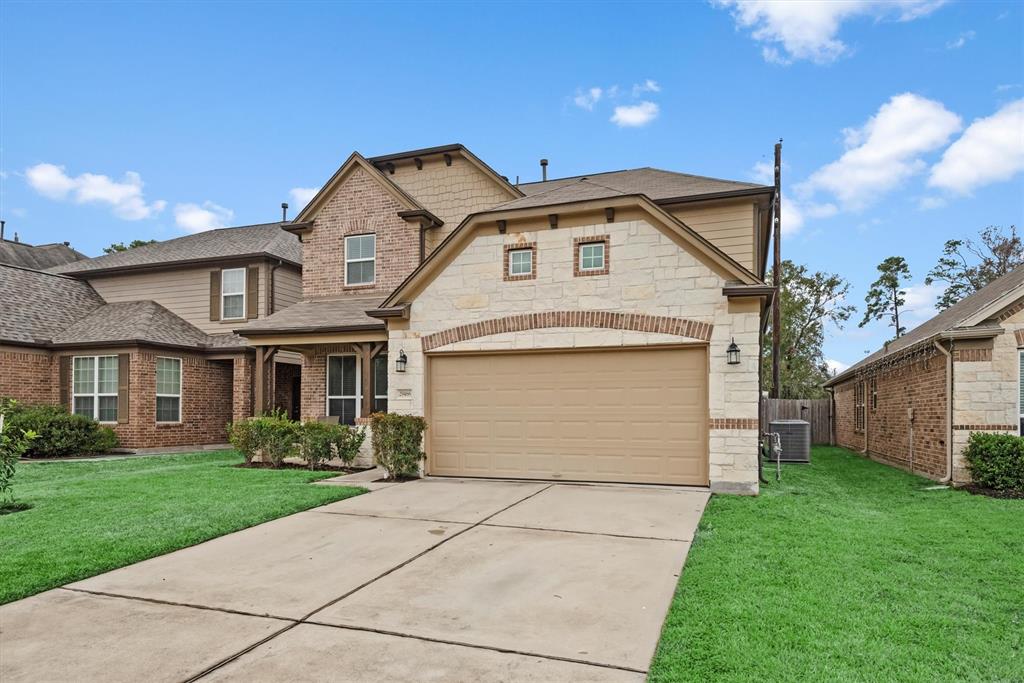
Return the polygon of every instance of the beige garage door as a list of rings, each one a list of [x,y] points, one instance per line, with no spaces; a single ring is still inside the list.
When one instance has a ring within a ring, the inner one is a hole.
[[[705,347],[661,349],[629,349],[431,356],[429,363],[429,390],[428,470],[435,475],[707,485],[707,364]]]

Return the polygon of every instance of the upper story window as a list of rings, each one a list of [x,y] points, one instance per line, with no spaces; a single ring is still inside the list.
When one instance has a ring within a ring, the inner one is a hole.
[[[528,275],[532,272],[533,266],[533,253],[531,249],[517,249],[509,252],[509,274],[513,276]]]
[[[603,275],[609,273],[609,249],[610,239],[608,235],[603,236],[576,238],[574,246],[575,252],[574,276],[594,275]]]
[[[580,267],[581,271],[600,270],[604,268],[605,245],[602,241],[601,243],[584,244],[580,246]]]
[[[345,285],[366,285],[373,284],[375,280],[375,234],[351,236],[345,238]]]
[[[234,268],[221,270],[221,318],[225,320],[244,319],[246,310],[246,268]]]
[[[73,358],[73,412],[101,422],[118,422],[118,391],[119,369],[117,356],[88,356]]]

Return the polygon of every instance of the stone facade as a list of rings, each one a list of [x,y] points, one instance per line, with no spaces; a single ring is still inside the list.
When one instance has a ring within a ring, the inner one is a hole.
[[[20,402],[29,404],[36,403],[49,404],[58,402],[59,396],[54,379],[56,370],[52,355],[49,351],[18,347],[0,348],[0,397],[14,399]]]
[[[389,352],[393,358],[403,349],[408,357],[408,371],[390,376],[389,403],[392,411],[424,414],[424,340],[432,352],[677,344],[683,341],[709,344],[710,484],[715,491],[757,492],[759,301],[728,301],[721,292],[727,280],[646,220],[631,220],[569,227],[479,234],[412,302],[409,321],[389,322]],[[573,312],[594,322],[603,314],[608,321],[618,314],[637,314],[645,320],[676,319],[691,321],[691,325],[602,326],[577,324],[506,331],[495,329],[482,336],[454,335],[435,347],[436,335],[452,328],[479,325],[491,320],[554,312]],[[577,238],[608,236],[615,257],[609,274],[596,277],[574,277],[574,245]],[[506,282],[502,277],[505,245],[536,242],[536,279]],[[726,365],[726,349],[733,338],[743,352],[738,366]]]
[[[397,213],[406,209],[375,179],[363,168],[357,166],[338,188],[314,219],[313,229],[303,237],[303,297],[309,298],[351,295],[386,297],[419,263],[419,226],[399,218]],[[375,281],[372,285],[345,286],[345,236],[376,234]]]

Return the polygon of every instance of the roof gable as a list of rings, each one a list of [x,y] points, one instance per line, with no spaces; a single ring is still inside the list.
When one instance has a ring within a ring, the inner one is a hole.
[[[499,174],[462,144],[456,143],[454,144],[420,149],[378,156],[369,158],[368,161],[378,168],[386,170],[388,165],[400,160],[415,159],[421,159],[429,156],[457,154],[466,160],[497,186],[506,192],[510,198],[517,198],[525,195],[517,186],[511,184],[506,177]]]
[[[313,220],[341,185],[356,168],[362,168],[373,178],[400,204],[410,211],[426,211],[426,207],[423,206],[410,195],[380,172],[377,168],[358,152],[353,152],[312,199],[302,210],[296,218],[295,223],[307,223]]]
[[[88,283],[74,278],[8,265],[0,265],[0,291],[4,292],[0,299],[0,340],[17,344],[42,345],[49,343],[52,338],[84,316],[104,304],[103,300]]]

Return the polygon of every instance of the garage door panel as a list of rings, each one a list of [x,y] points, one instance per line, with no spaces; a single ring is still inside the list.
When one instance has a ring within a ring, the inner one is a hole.
[[[691,348],[478,355],[431,356],[430,391],[429,470],[434,474],[444,475],[694,484],[707,485],[707,407],[706,350]]]

